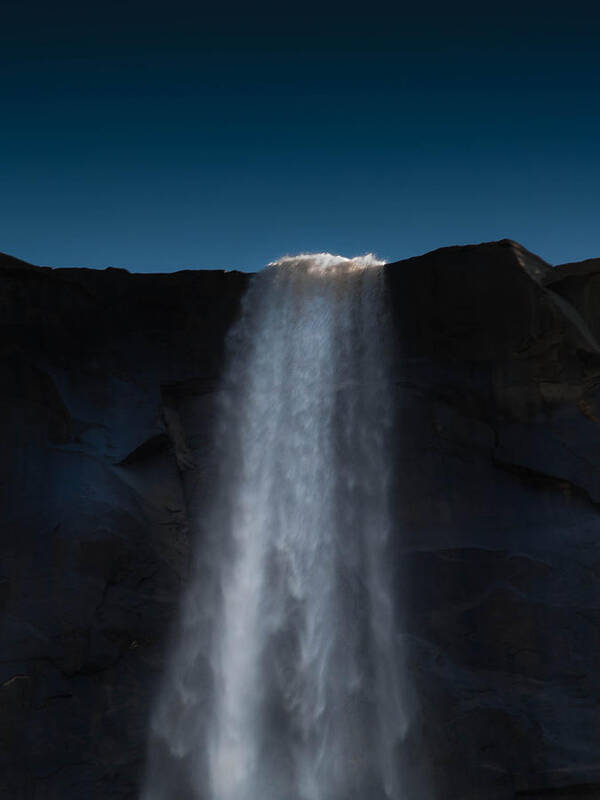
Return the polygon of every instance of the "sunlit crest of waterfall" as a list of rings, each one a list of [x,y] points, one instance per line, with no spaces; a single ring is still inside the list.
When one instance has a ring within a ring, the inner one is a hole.
[[[252,279],[239,320],[228,338],[228,360],[221,393],[218,429],[219,476],[198,542],[196,563],[182,606],[180,627],[152,720],[144,800],[406,800],[398,756],[407,723],[396,635],[393,588],[389,554],[393,418],[390,334],[382,263],[369,255],[352,259],[326,254],[307,254],[275,261]]]

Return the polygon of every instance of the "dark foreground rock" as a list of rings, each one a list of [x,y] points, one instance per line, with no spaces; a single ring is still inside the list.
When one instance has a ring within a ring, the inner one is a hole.
[[[413,723],[400,757],[413,775],[425,774],[437,800],[600,798],[600,329],[600,261],[552,268],[511,241],[476,246],[447,248],[385,268],[396,327],[398,436],[393,444],[396,467],[394,551],[399,629],[416,698]],[[225,333],[236,315],[249,278],[245,273],[188,271],[165,275],[138,275],[119,270],[50,270],[5,257],[0,260],[2,412],[0,618],[0,798],[19,800],[135,799],[143,767],[147,718],[163,665],[169,630],[188,569],[191,537],[216,474],[211,439]]]

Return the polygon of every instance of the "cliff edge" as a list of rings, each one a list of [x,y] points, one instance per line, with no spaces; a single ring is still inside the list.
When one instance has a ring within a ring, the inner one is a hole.
[[[398,618],[419,705],[400,758],[435,777],[439,800],[600,797],[600,637],[600,397],[600,261],[552,267],[510,239],[492,243],[443,249],[385,267],[396,332],[395,398],[399,424],[394,449],[395,564]],[[202,538],[202,509],[211,492],[216,468],[211,438],[227,331],[237,315],[250,275],[236,272],[194,271],[152,275],[131,274],[123,270],[49,269],[0,255],[2,408],[0,617],[2,629],[0,672],[0,796],[20,800],[135,799],[143,766],[149,709],[160,677],[171,624],[188,572],[191,536]]]

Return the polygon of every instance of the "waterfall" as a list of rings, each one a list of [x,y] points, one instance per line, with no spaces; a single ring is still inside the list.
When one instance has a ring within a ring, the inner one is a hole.
[[[397,650],[388,545],[391,525],[390,495],[393,412],[389,336],[382,263],[369,256],[352,259],[320,254],[284,258],[255,275],[244,300],[241,317],[230,336],[217,431],[220,471],[190,584],[184,599],[179,633],[152,721],[144,800],[398,800],[406,797],[398,767],[398,753],[406,723]]]

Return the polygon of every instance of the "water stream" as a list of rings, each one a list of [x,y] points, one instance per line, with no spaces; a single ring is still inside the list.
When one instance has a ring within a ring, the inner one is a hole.
[[[181,627],[152,720],[150,750],[144,800],[402,800],[407,796],[396,764],[406,724],[396,640],[392,585],[386,548],[391,530],[390,504],[393,412],[389,334],[382,265],[370,256],[351,259],[319,253],[282,259],[255,276],[245,298],[241,318],[231,333],[217,428],[220,475],[207,515],[209,529],[182,607]]]

